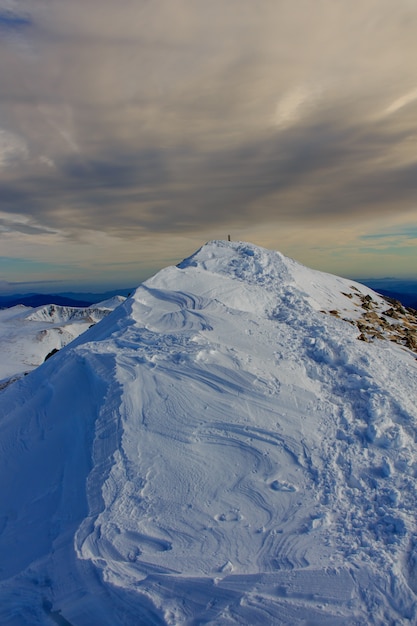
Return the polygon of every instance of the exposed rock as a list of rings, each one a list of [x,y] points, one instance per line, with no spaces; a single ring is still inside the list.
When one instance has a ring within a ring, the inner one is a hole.
[[[371,342],[375,340],[388,340],[399,344],[412,351],[417,353],[417,310],[410,308],[406,308],[397,300],[382,296],[379,301],[366,294],[361,294],[358,289],[352,286],[357,293],[341,293],[352,300],[356,299],[357,313],[361,314],[358,320],[353,313],[353,319],[345,316],[341,319],[357,326],[360,332],[358,339],[362,341]],[[340,319],[339,310],[334,309],[326,312]],[[384,301],[390,302],[391,306],[387,308],[384,307]]]
[[[46,361],[60,350],[56,349],[58,348],[55,348],[47,354],[44,360],[45,361]]]
[[[384,312],[384,314],[395,319],[399,319],[399,316],[397,312],[394,308],[391,307]]]

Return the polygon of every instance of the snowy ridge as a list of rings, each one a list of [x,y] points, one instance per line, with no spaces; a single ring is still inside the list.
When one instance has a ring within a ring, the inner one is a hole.
[[[44,321],[56,323],[65,323],[78,320],[86,320],[92,323],[96,323],[105,317],[109,311],[118,306],[121,302],[115,299],[112,299],[114,306],[108,306],[107,303],[99,304],[93,307],[82,308],[61,306],[52,304],[36,308],[34,312],[26,316],[27,321]]]
[[[126,299],[119,295],[90,307],[70,307],[51,304],[34,308],[19,305],[6,309],[0,310],[0,391],[42,363],[48,355],[62,348],[103,318]]]
[[[416,622],[417,558],[415,441],[417,436],[417,361],[410,347],[375,338],[372,343],[360,341],[360,322],[368,295],[381,316],[391,305],[363,285],[306,268],[278,253],[240,242],[211,242],[177,267],[166,268],[148,281],[110,315],[26,378],[4,391],[0,398],[0,510],[5,512],[0,523],[0,622],[10,624],[52,624],[63,619],[72,626],[134,624],[409,624]]]

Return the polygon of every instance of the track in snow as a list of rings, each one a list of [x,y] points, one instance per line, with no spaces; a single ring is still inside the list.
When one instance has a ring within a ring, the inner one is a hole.
[[[121,308],[50,363],[37,370],[30,379],[4,393],[9,414],[2,427],[2,474],[6,476],[12,461],[16,484],[28,484],[24,491],[2,484],[3,504],[8,510],[0,536],[3,559],[0,618],[6,623],[49,623],[62,619],[74,626],[132,624],[388,624],[414,622],[416,615],[416,484],[414,456],[417,416],[413,400],[417,391],[415,358],[410,352],[383,342],[370,345],[358,341],[356,327],[319,311],[332,305],[331,297],[344,304],[347,281],[304,269],[280,255],[245,244],[214,242],[176,268],[168,268],[142,286]],[[24,547],[17,558],[13,552],[22,534]],[[10,620],[17,606],[21,606],[21,622]],[[33,533],[28,532],[29,515],[33,522]]]

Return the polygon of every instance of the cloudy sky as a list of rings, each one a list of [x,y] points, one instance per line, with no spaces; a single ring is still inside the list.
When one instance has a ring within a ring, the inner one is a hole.
[[[25,283],[97,286],[135,285],[164,265],[176,263],[210,239],[236,238],[279,250],[312,267],[347,276],[417,276],[417,2],[411,0],[61,0],[0,0],[0,287],[25,287]]]

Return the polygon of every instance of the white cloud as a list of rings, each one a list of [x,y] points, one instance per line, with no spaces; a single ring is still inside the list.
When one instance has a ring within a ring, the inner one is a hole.
[[[0,232],[17,232],[41,234],[59,234],[59,231],[48,227],[41,224],[31,216],[17,213],[12,213],[0,210]]]
[[[390,106],[385,109],[384,114],[386,115],[390,115],[395,113],[403,108],[408,105],[417,100],[417,87],[409,92],[398,98],[393,101]]]
[[[305,85],[298,85],[297,87],[285,93],[283,97],[278,101],[275,112],[274,119],[274,123],[277,127],[286,128],[291,126],[296,123],[306,115],[311,108],[315,106],[319,98],[321,91],[319,88],[311,88]]]
[[[44,155],[42,155],[39,157],[39,161],[50,168],[54,168],[56,167],[54,161],[48,157]]]

